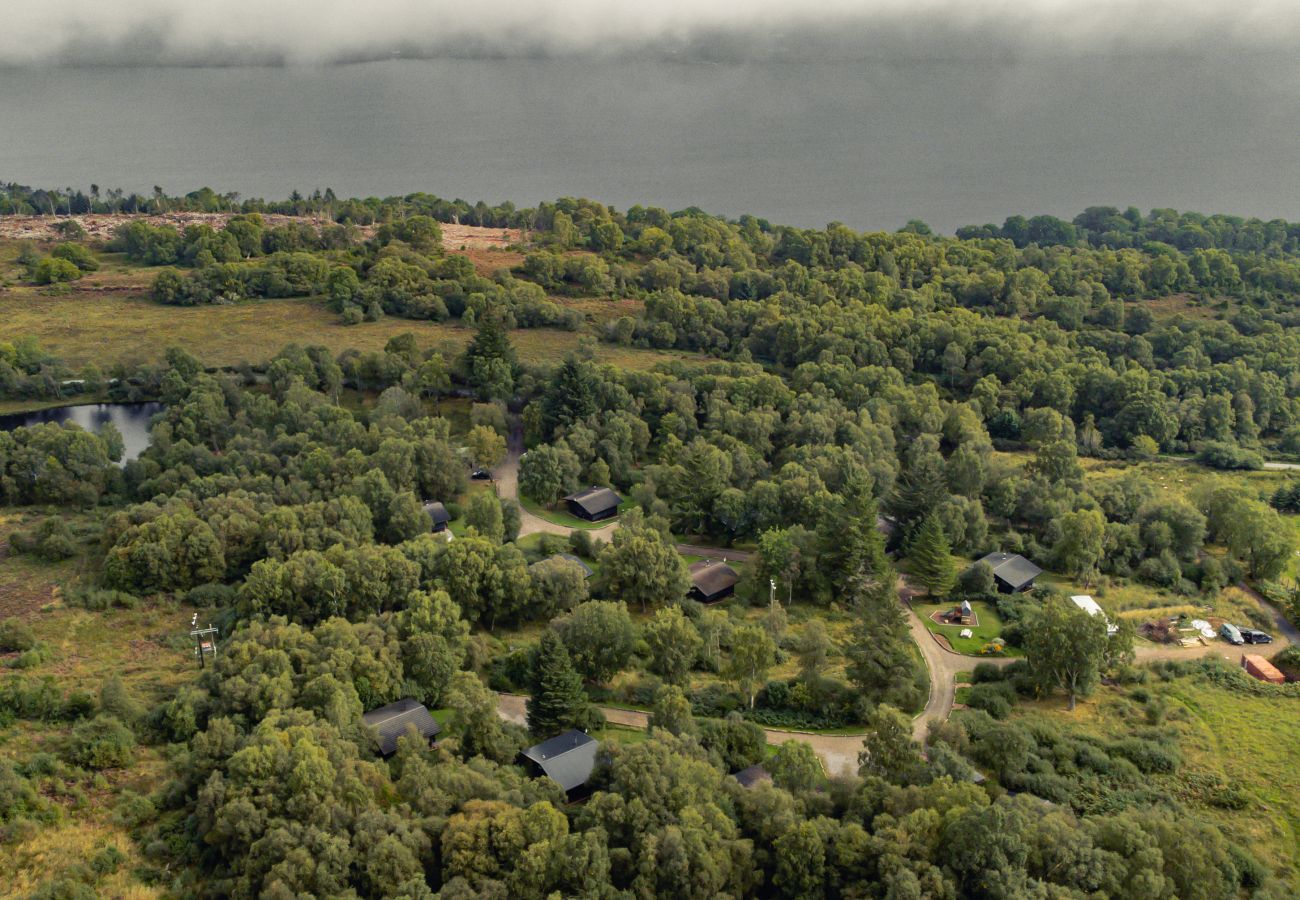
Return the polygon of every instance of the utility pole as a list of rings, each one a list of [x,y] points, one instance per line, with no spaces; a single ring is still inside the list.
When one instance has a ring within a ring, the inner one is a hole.
[[[197,624],[197,612],[192,618],[190,635],[196,640],[195,652],[200,662],[200,668],[206,668],[206,657],[209,655],[215,658],[217,654],[216,636],[219,630],[210,624],[205,628],[199,628]]]
[[[776,604],[775,595],[776,597],[776,583],[774,579],[770,578],[769,580],[770,590],[770,598],[769,602],[771,606]]]

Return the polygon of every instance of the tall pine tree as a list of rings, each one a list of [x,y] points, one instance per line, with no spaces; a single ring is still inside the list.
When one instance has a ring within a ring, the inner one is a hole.
[[[951,556],[951,548],[944,532],[936,516],[932,514],[925,518],[913,537],[909,550],[912,579],[925,588],[929,596],[944,596],[951,590],[956,580],[956,571]]]
[[[527,720],[530,731],[539,738],[545,739],[572,728],[587,729],[593,726],[593,711],[584,691],[581,677],[572,665],[570,656],[563,642],[554,630],[548,629],[541,639],[534,664],[534,678],[533,693],[527,704]]]

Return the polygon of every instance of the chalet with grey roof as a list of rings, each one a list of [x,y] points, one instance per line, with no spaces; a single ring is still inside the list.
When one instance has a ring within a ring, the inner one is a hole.
[[[600,521],[617,515],[619,505],[623,502],[621,497],[610,488],[593,486],[585,490],[563,497],[571,514],[577,517],[590,521]]]
[[[771,775],[762,764],[757,764],[736,772],[732,775],[744,788],[752,788],[762,783],[769,783],[773,780]]]
[[[1019,554],[1011,554],[1003,552],[992,552],[978,561],[989,565],[993,572],[999,591],[1006,593],[1020,592],[1032,588],[1035,580],[1042,572],[1040,568]]]
[[[432,743],[441,730],[441,726],[434,720],[425,706],[414,699],[405,698],[363,714],[363,723],[375,732],[379,753],[386,758],[396,752],[398,739],[407,734],[408,728],[413,727],[427,742]]]
[[[702,603],[715,603],[732,596],[739,576],[724,560],[702,560],[689,565],[691,585],[688,595]]]
[[[595,766],[599,742],[583,731],[571,729],[534,746],[527,748],[520,753],[520,762],[537,777],[546,776],[557,782],[565,792],[569,800],[581,799],[589,793],[588,783]]]
[[[424,513],[429,517],[431,524],[431,530],[435,533],[445,531],[451,521],[451,516],[445,505],[441,502],[434,501],[424,504]]]

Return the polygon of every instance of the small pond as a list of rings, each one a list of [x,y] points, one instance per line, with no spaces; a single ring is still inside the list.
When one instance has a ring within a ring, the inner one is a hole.
[[[87,404],[46,409],[0,416],[0,430],[6,431],[39,424],[73,422],[86,430],[97,433],[107,423],[112,423],[122,435],[125,451],[122,463],[135,459],[150,445],[149,425],[152,417],[166,408],[161,402],[132,402]]]

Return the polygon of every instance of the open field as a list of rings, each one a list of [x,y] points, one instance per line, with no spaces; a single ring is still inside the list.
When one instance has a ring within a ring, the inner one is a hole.
[[[117,363],[157,362],[168,346],[182,346],[211,367],[263,362],[289,342],[324,345],[334,352],[380,350],[395,334],[414,333],[421,348],[432,348],[450,358],[459,354],[475,332],[455,321],[443,323],[387,317],[377,322],[347,326],[319,300],[304,297],[196,307],[173,307],[154,303],[147,295],[159,269],[132,264],[122,254],[94,252],[101,268],[68,285],[52,289],[20,283],[19,242],[0,239],[0,322],[4,322],[4,335],[31,335],[43,349],[76,368],[92,363],[104,370]],[[583,333],[553,329],[517,329],[510,334],[521,362],[536,364],[561,360],[588,339],[596,361],[633,369],[648,369],[665,360],[698,358],[688,354],[627,348],[598,343]],[[516,232],[446,225],[443,239],[450,252],[468,254],[483,275],[518,264],[523,256],[507,247]],[[635,315],[639,301],[592,298],[554,298],[559,304],[577,309],[597,325],[623,315]],[[27,227],[7,219],[11,228]]]
[[[188,631],[193,609],[169,601],[143,602],[138,608],[93,611],[67,606],[61,598],[68,587],[92,574],[88,548],[68,561],[52,564],[8,552],[7,537],[16,529],[29,527],[41,518],[39,511],[0,508],[0,617],[15,615],[29,624],[38,640],[50,646],[50,659],[27,670],[0,668],[0,679],[52,676],[62,692],[80,690],[95,696],[106,677],[117,674],[146,709],[197,676]],[[83,868],[92,857],[111,846],[124,856],[115,871],[99,877],[94,886],[100,896],[143,898],[160,896],[160,888],[140,882],[136,869],[144,862],[141,850],[114,813],[126,790],[149,796],[168,778],[169,767],[163,748],[139,745],[129,769],[110,769],[95,775],[73,769],[40,779],[40,794],[58,809],[57,821],[20,836],[0,853],[0,883],[6,896],[29,896],[40,883],[73,868]],[[0,731],[0,761],[29,763],[35,754],[61,755],[71,723],[22,721]],[[69,516],[76,524],[89,525],[90,516]]]
[[[1286,878],[1293,878],[1300,863],[1300,774],[1295,765],[1294,748],[1300,744],[1300,698],[1254,696],[1221,687],[1201,678],[1183,677],[1168,683],[1132,688],[1102,687],[1092,699],[1081,702],[1074,714],[1067,711],[1058,700],[1020,704],[1018,715],[1029,714],[1046,719],[1061,728],[1111,739],[1123,738],[1146,726],[1144,696],[1150,694],[1166,703],[1165,726],[1174,729],[1185,764],[1178,773],[1150,776],[1159,788],[1216,823],[1226,835],[1241,842]],[[1211,801],[1217,792],[1207,786],[1216,783],[1241,790],[1247,797],[1246,807],[1237,811]]]
[[[202,224],[221,230],[234,213],[177,212],[154,215],[130,214],[84,214],[71,217],[83,227],[91,239],[109,241],[117,228],[132,221],[141,220],[155,227],[169,225],[179,230],[193,224]],[[440,223],[444,246],[450,249],[466,248],[501,249],[518,242],[522,236],[518,230],[445,223]],[[57,239],[56,225],[69,220],[66,216],[6,216],[0,219],[0,239],[49,241]],[[314,217],[261,213],[261,217],[268,228],[303,222],[315,226],[328,223]],[[363,237],[373,234],[376,226],[356,226]]]
[[[389,318],[347,327],[322,302],[301,298],[247,302],[228,306],[174,307],[156,304],[146,298],[114,294],[45,296],[30,288],[0,290],[0,321],[5,322],[6,333],[32,335],[42,348],[77,368],[92,363],[104,369],[116,363],[159,361],[168,346],[184,347],[210,367],[263,362],[288,343],[324,345],[336,354],[347,349],[378,352],[393,336],[412,332],[422,348],[432,348],[450,358],[459,354],[475,332],[458,324]],[[510,334],[520,360],[526,363],[559,362],[582,343],[582,333],[548,329],[517,329]],[[599,344],[594,347],[596,361],[633,369],[648,369],[673,357],[669,353]]]

